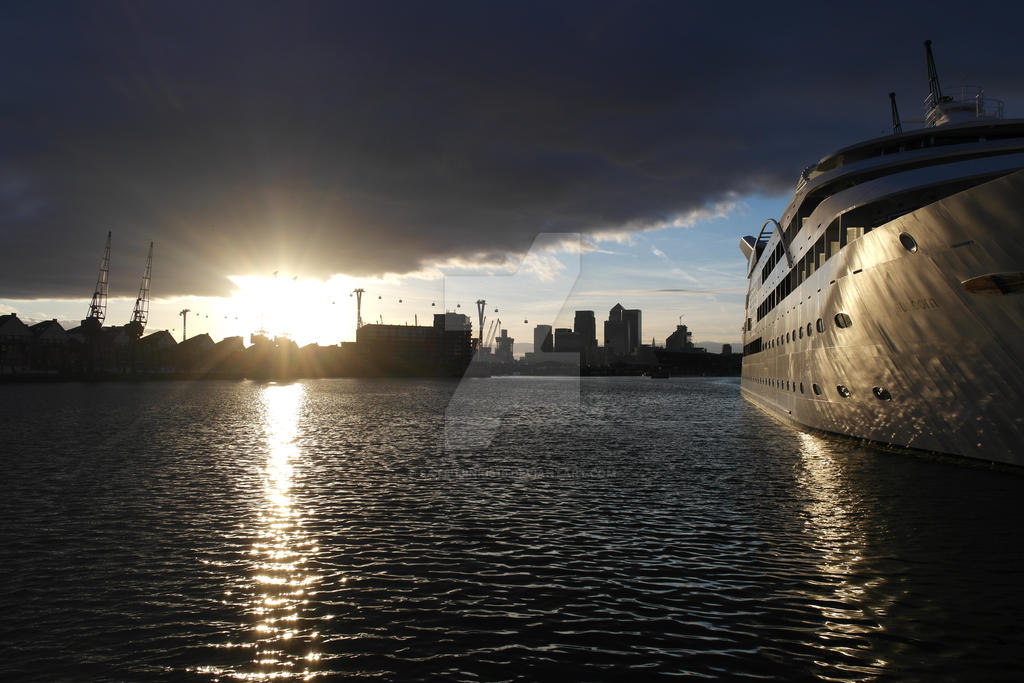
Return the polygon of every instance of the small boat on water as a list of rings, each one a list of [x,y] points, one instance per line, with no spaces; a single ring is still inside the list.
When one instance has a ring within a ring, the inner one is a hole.
[[[838,150],[802,171],[793,197],[779,220],[768,219],[757,236],[743,237],[739,245],[747,259],[748,282],[743,337],[742,395],[776,417],[807,427],[896,446],[1024,465],[1024,119],[1003,119],[1003,103],[975,87],[964,87],[952,94],[941,90],[930,42],[925,42],[929,90],[925,103],[924,128],[903,132],[894,96],[890,93],[893,133]]]

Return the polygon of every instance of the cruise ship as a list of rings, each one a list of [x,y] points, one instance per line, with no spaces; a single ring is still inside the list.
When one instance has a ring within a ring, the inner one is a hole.
[[[925,42],[929,87],[922,128],[904,132],[891,94],[893,134],[841,149],[802,171],[793,197],[779,220],[768,219],[757,236],[742,237],[740,247],[749,262],[741,391],[747,399],[777,417],[797,425],[883,444],[1024,466],[1024,119],[1003,119],[1003,104],[973,86],[946,93],[940,87],[930,42]]]

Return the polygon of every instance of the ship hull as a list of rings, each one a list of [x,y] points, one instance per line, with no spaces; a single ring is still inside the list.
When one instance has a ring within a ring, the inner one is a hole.
[[[766,348],[743,357],[742,392],[748,400],[784,420],[819,430],[887,444],[1024,466],[1024,291],[1016,284],[1024,267],[1024,170],[945,198],[887,223],[850,243],[809,277],[747,335],[761,338]],[[841,328],[835,318],[845,312],[852,324]],[[917,250],[912,251],[899,236],[911,235]]]

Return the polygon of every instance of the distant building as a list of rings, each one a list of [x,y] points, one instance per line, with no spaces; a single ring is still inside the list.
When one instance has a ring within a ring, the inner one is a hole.
[[[448,312],[441,314],[434,314],[433,321],[434,328],[439,328],[445,331],[453,332],[456,331],[471,331],[472,327],[469,316],[459,313]]]
[[[620,319],[610,319],[604,322],[604,347],[609,361],[626,356],[628,352],[629,333],[628,328],[628,323]]]
[[[588,310],[580,310],[575,312],[574,323],[574,330],[581,340],[583,357],[582,359],[585,364],[595,364],[597,357],[597,352],[596,321],[594,311]]]
[[[552,325],[537,325],[534,329],[534,353],[549,353],[553,351],[553,346]]]
[[[732,349],[731,344],[727,343],[723,343],[721,351],[722,355],[732,355]]]
[[[581,336],[572,330],[567,328],[559,328],[555,330],[554,341],[554,351],[557,353],[582,353],[583,349],[583,342]]]
[[[501,334],[495,341],[496,345],[495,356],[495,360],[500,363],[512,363],[514,359],[514,355],[513,351],[514,345],[514,338],[509,337],[506,329],[502,329]]]
[[[676,330],[666,338],[665,350],[670,351],[685,351],[693,348],[692,340],[692,333],[689,332],[686,325],[677,325]]]
[[[605,325],[605,346],[609,356],[613,357],[636,356],[641,344],[642,328],[642,312],[638,309],[626,309],[620,304],[616,304],[609,312],[609,317]]]
[[[435,314],[433,327],[370,324],[364,325],[357,330],[357,341],[353,350],[355,358],[354,373],[371,376],[387,375],[400,376],[461,376],[472,359],[473,347],[469,318],[462,313]]]

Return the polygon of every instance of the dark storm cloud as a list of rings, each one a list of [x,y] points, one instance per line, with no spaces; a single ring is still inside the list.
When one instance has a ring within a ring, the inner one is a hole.
[[[925,89],[922,39],[933,38],[944,82],[983,82],[994,95],[1021,101],[1020,11],[1003,6],[862,5],[854,12],[821,9],[780,14],[776,5],[641,3],[170,3],[28,3],[5,9],[0,35],[2,123],[0,134],[0,223],[4,261],[0,276],[0,297],[89,296],[106,230],[114,230],[112,292],[133,294],[149,239],[157,240],[154,294],[224,294],[227,274],[268,274],[275,270],[311,276],[408,272],[431,260],[525,249],[539,231],[585,231],[658,222],[737,193],[782,193],[791,187],[800,169],[836,147],[883,133],[888,124],[887,91],[898,90],[903,118],[918,118]]]

